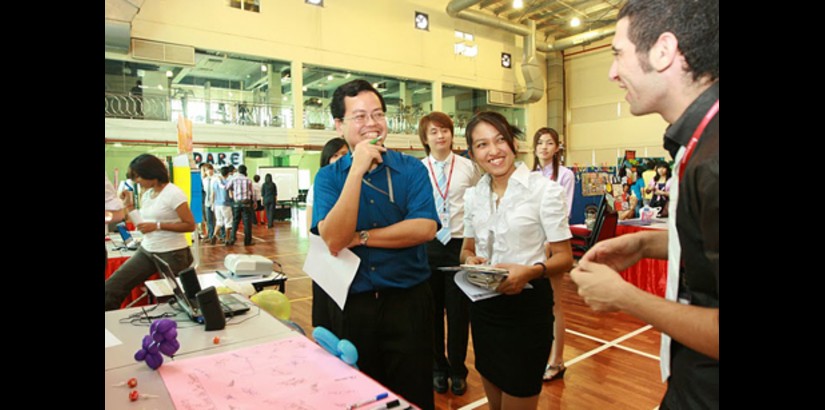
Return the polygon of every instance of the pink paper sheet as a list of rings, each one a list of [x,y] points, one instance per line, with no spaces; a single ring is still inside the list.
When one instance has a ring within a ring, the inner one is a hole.
[[[398,398],[392,392],[367,376],[347,365],[327,352],[304,336],[297,334],[288,338],[227,352],[166,362],[158,369],[177,410],[238,409],[345,409],[348,405],[368,399],[384,392],[390,392],[387,398],[363,407],[368,409]]]

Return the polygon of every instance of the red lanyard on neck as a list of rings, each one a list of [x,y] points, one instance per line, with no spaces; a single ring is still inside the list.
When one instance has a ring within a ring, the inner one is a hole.
[[[446,202],[449,189],[455,161],[455,155],[452,156],[451,166],[445,189],[446,190],[442,193],[438,183],[438,179],[435,175],[432,163],[428,156],[428,165],[430,169],[433,179],[436,183],[435,184],[437,190],[439,194]]]
[[[693,152],[706,127],[711,120],[719,111],[719,101],[718,98],[710,108],[694,132],[685,150],[679,166],[679,179],[681,182],[685,167]]]

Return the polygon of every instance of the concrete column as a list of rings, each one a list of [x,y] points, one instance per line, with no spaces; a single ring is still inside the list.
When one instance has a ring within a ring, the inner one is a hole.
[[[281,106],[285,104],[282,100],[282,88],[281,73],[273,70],[272,64],[268,64],[267,68],[268,78],[268,102],[270,106],[271,114],[271,121],[270,125],[279,127],[283,126],[283,117],[281,111]]]
[[[303,102],[304,98],[303,93],[303,76],[302,61],[291,61],[292,96],[293,108],[294,128],[303,129],[304,127]]]
[[[557,130],[561,135],[561,141],[565,148],[568,153],[570,149],[567,139],[567,135],[565,126],[564,99],[564,83],[563,60],[561,52],[550,52],[546,54],[547,68],[547,126]]]

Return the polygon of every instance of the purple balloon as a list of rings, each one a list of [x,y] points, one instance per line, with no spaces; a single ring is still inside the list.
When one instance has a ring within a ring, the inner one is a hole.
[[[145,335],[142,341],[142,348],[147,349],[149,346],[153,341],[152,337],[149,335]]]
[[[160,367],[160,366],[163,362],[163,359],[160,353],[150,353],[146,355],[145,360],[147,364],[151,369],[155,370]]]
[[[168,319],[162,319],[154,323],[159,323],[156,329],[156,331],[161,332],[159,333],[164,333],[170,329],[172,328],[176,328],[177,324],[175,321]]]
[[[172,345],[169,343],[162,343],[160,346],[159,351],[164,354],[170,357],[172,357],[176,351],[177,350],[174,345]]]
[[[172,340],[168,340],[164,342],[164,344],[168,344],[172,346],[173,346],[175,352],[176,351],[180,348],[180,342],[174,339]]]
[[[164,332],[163,333],[164,339],[167,341],[175,340],[178,334],[176,329],[175,328],[171,328]]]
[[[152,338],[153,338],[155,342],[159,343],[164,341],[165,338],[163,334],[157,331],[153,333],[152,334]]]
[[[158,350],[159,352],[159,347],[160,343],[156,342],[152,342],[146,350],[151,354],[157,354]]]
[[[153,321],[150,325],[150,334],[156,331],[157,328],[160,322],[161,321]]]
[[[143,361],[145,358],[147,354],[147,351],[144,349],[140,349],[135,353],[134,357],[136,361]]]

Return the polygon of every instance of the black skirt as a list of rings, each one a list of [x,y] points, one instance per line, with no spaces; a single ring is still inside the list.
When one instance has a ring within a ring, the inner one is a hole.
[[[538,395],[542,388],[542,378],[550,352],[553,339],[553,296],[549,279],[544,278],[531,281],[534,289],[526,289],[517,295],[502,295],[473,303],[471,307],[471,325],[476,367],[480,374],[507,394],[517,397],[527,397]]]

